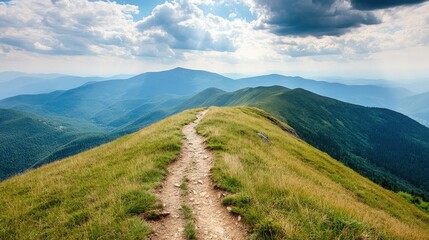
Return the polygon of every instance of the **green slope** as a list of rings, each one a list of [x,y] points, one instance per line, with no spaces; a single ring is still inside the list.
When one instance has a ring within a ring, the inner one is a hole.
[[[334,98],[346,102],[367,106],[393,108],[395,107],[399,99],[412,95],[407,89],[401,88],[393,88],[384,86],[370,85],[348,85],[340,83],[319,81],[308,79],[304,79],[300,77],[288,77],[276,74],[267,75],[240,79],[237,82],[244,82],[248,84],[241,87],[275,86],[273,85],[283,86],[292,89],[301,88],[323,96]]]
[[[429,215],[407,204],[400,197],[368,180],[342,164],[304,142],[294,135],[284,131],[285,125],[273,124],[273,118],[261,110],[245,107],[239,108],[211,108],[198,127],[198,131],[206,137],[209,147],[216,152],[216,162],[213,177],[221,188],[234,192],[234,194],[224,199],[224,203],[233,207],[232,211],[241,214],[255,232],[255,239],[428,239]],[[270,144],[265,143],[258,135],[260,131],[270,138]]]
[[[248,105],[259,107],[277,116],[292,126],[302,138],[312,145],[326,152],[362,174],[387,187],[422,194],[429,196],[429,129],[401,114],[385,109],[363,107],[320,96],[302,89],[291,89],[275,86],[243,89],[232,93],[228,93],[214,89],[209,89],[198,94],[183,104],[180,108],[188,108],[214,105],[219,106]]]
[[[209,147],[216,152],[216,162],[212,177],[217,185],[234,193],[224,199],[224,203],[233,206],[232,211],[241,214],[253,233],[254,239],[424,239],[428,239],[429,216],[393,193],[380,187],[284,130],[290,128],[263,111],[252,108],[243,107],[239,108],[211,108],[198,127],[198,131],[206,137]],[[146,239],[151,231],[147,223],[141,217],[160,207],[152,193],[166,173],[166,167],[179,153],[182,135],[181,126],[195,119],[195,110],[173,116],[140,131],[99,147],[12,178],[0,183],[0,239]],[[270,144],[265,143],[256,133],[262,132],[270,138]]]
[[[4,109],[0,109],[0,180],[23,171],[31,167],[77,153],[108,140],[105,135],[98,133],[82,133],[77,131],[71,126],[34,115],[13,110]]]
[[[182,135],[181,126],[195,119],[195,112],[187,112],[158,123],[140,132],[125,136],[113,142],[64,160],[53,163],[12,178],[0,183],[0,239],[141,239],[149,233],[149,227],[142,221],[138,215],[158,207],[154,197],[148,192],[158,185],[166,169],[167,164],[176,157],[180,149],[180,142]]]

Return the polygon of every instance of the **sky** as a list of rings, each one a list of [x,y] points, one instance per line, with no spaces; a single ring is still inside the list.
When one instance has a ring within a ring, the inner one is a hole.
[[[178,67],[207,70],[219,73],[237,73],[245,75],[254,75],[270,73],[279,73],[287,75],[320,78],[336,77],[358,79],[364,78],[408,81],[419,79],[429,80],[429,2],[422,0],[175,0],[166,1],[146,0],[120,0],[116,1],[80,0],[0,0],[0,71],[13,71],[106,76],[120,74],[136,74],[149,71],[158,71]]]

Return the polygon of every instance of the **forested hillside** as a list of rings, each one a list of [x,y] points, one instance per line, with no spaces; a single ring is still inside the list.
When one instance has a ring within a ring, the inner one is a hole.
[[[4,109],[0,109],[0,180],[23,171],[29,168],[80,152],[102,143],[108,140],[106,135],[99,133],[83,133],[78,131],[69,125],[44,118],[34,115],[13,110]]]

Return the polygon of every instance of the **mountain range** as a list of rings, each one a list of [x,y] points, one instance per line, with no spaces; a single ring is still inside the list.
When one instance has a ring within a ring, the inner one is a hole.
[[[402,112],[412,117],[427,126],[429,126],[429,92],[425,92],[427,93],[424,93],[412,96],[402,99],[400,103],[399,104],[398,111]]]
[[[31,77],[45,79],[52,79],[64,76],[67,76],[63,74],[58,74],[54,73],[50,74],[38,73],[27,73],[12,71],[8,71],[6,72],[0,72],[0,82],[4,82],[12,80],[17,78],[26,77]]]
[[[34,94],[47,93],[58,90],[66,90],[78,87],[85,84],[98,81],[104,80],[103,78],[95,77],[83,77],[66,76],[50,79],[46,79],[30,77],[22,77],[7,81],[8,82],[0,82],[0,99],[18,95],[27,94]]]
[[[362,174],[379,183],[394,188],[422,193],[429,197],[429,178],[427,174],[429,168],[429,129],[413,120],[399,113],[387,109],[363,107],[320,96],[303,89],[290,89],[278,86],[266,87],[248,88],[229,93],[219,89],[211,88],[199,93],[182,104],[178,109],[212,106],[229,106],[250,105],[266,110],[283,120],[295,129],[299,136],[309,143],[344,163]]]
[[[171,70],[159,72],[149,72],[126,79],[123,83],[118,84],[118,80],[109,81],[106,85],[95,83],[94,88],[100,88],[100,93],[121,85],[118,92],[111,93],[131,95],[119,99],[139,99],[147,97],[169,94],[173,95],[188,96],[210,87],[215,87],[227,91],[232,91],[247,87],[270,86],[277,85],[289,88],[302,88],[321,95],[347,102],[365,106],[390,108],[406,114],[425,124],[429,121],[427,110],[423,113],[417,113],[408,107],[409,99],[414,97],[412,92],[404,88],[392,87],[385,85],[350,85],[325,81],[318,81],[296,77],[291,77],[275,74],[253,77],[243,78],[235,80],[217,74],[204,71],[191,70],[182,68],[176,68]],[[56,74],[46,75],[34,75],[18,73],[7,73],[0,73],[0,78],[9,79],[8,81],[0,81],[0,99],[9,96],[27,94],[46,93],[56,90],[66,90],[96,81],[109,80],[105,78],[64,76]],[[84,94],[88,89],[83,86],[76,91]],[[11,106],[2,104],[4,108]],[[158,83],[163,83],[160,87]],[[139,94],[136,98],[135,93]]]
[[[41,74],[14,72],[0,72],[0,99],[2,99],[19,95],[30,94],[36,94],[47,93],[59,90],[67,90],[81,86],[85,84],[113,79],[127,79],[131,77],[130,75],[118,75],[110,77],[85,77],[57,74]]]
[[[22,95],[0,100],[0,107],[28,112],[32,114],[69,127],[80,133],[100,136],[88,139],[87,146],[94,146],[139,129],[182,110],[199,106],[249,105],[259,107],[275,115],[290,124],[304,140],[341,161],[366,176],[387,187],[413,192],[428,196],[429,182],[425,173],[428,169],[428,142],[428,129],[403,115],[384,109],[363,107],[334,100],[300,89],[293,90],[282,87],[259,87],[251,89],[246,87],[277,84],[288,85],[292,88],[303,87],[327,95],[334,95],[339,99],[367,103],[371,102],[375,105],[391,104],[399,97],[408,96],[409,92],[399,89],[374,86],[352,86],[277,75],[272,75],[234,80],[214,73],[177,68],[169,71],[145,73],[125,80],[112,80],[89,83],[73,89],[34,95]],[[76,153],[81,149],[86,149],[84,144],[62,144],[67,147],[61,151],[54,151],[48,146],[50,153],[49,161],[45,161],[46,156],[33,158],[32,162],[47,162]],[[7,144],[20,145],[13,141]],[[71,142],[80,137],[75,135]],[[15,174],[22,169],[7,174]],[[229,93],[223,91],[237,91]]]

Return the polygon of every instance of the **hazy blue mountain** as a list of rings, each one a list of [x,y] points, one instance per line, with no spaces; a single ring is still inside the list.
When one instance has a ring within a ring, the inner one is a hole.
[[[228,90],[234,89],[238,87],[233,80],[218,74],[205,71],[192,70],[181,68],[176,68],[171,70],[159,72],[151,72],[142,74],[129,79],[129,81],[137,81],[144,82],[141,87],[135,90],[135,94],[145,94],[151,96],[162,94],[187,95],[194,94],[209,87],[216,87]]]
[[[409,89],[417,94],[421,94],[427,92],[429,92],[429,79],[413,79],[415,80],[410,80],[402,82],[403,83],[398,83],[398,86],[401,86],[406,88]]]
[[[359,78],[352,78],[338,77],[334,76],[332,77],[323,77],[317,78],[318,80],[323,81],[334,83],[340,83],[348,85],[372,85],[388,87],[399,87],[397,83],[395,82],[382,79]],[[408,89],[408,88],[404,86],[404,88]]]
[[[276,84],[288,85],[292,88],[297,87],[304,87],[317,91],[358,102],[374,100],[371,105],[377,105],[394,97],[396,90],[387,88],[372,86],[352,86],[274,75],[235,80],[210,72],[176,68],[168,71],[146,73],[124,80],[111,80],[87,83],[81,86],[67,90],[60,90],[48,93],[33,95],[20,95],[0,100],[0,107],[29,112],[60,123],[65,124],[83,133],[96,133],[105,134],[100,137],[91,135],[82,139],[76,136],[72,138],[59,149],[49,149],[49,155],[42,158],[41,163],[55,160],[66,153],[76,152],[89,146],[93,146],[106,140],[115,138],[148,125],[172,114],[185,106],[193,106],[200,105],[205,101],[209,104],[215,101],[219,105],[238,104],[256,99],[268,98],[274,93],[262,91],[243,95],[238,99],[229,99],[229,94],[218,98],[217,94],[224,94],[220,89],[210,89],[215,93],[207,94],[201,99],[196,100],[193,97],[190,101],[196,101],[196,104],[182,104],[195,94],[212,86],[227,91],[232,91],[249,86],[269,85]],[[306,111],[306,115],[313,114]]]
[[[270,87],[247,88],[230,93],[214,88],[208,89],[196,95],[179,106],[179,110],[196,107],[211,106],[251,105],[265,110],[279,117],[295,129],[301,138],[373,180],[384,185],[409,191],[421,192],[429,197],[429,129],[413,120],[399,113],[386,109],[365,107],[347,103],[318,95],[302,89],[293,90],[278,86]]]
[[[94,110],[101,110],[98,104],[102,104],[105,107],[118,101],[148,98],[164,95],[189,96],[210,87],[214,87],[228,91],[232,91],[247,87],[268,86],[277,85],[292,88],[302,88],[324,96],[335,98],[343,101],[368,106],[373,106],[395,108],[399,99],[410,96],[410,92],[402,88],[395,88],[367,85],[349,85],[311,80],[298,77],[289,77],[275,74],[234,80],[221,75],[204,71],[191,70],[182,68],[176,68],[171,70],[159,72],[149,72],[124,80],[113,80],[101,83],[90,84],[64,93],[59,101],[74,102],[73,97],[84,98],[90,96],[91,99],[96,101],[89,107]],[[20,108],[24,105],[28,105],[24,109],[33,111],[27,107],[34,101],[38,102],[38,96],[24,99],[22,98],[8,99],[0,103],[0,106],[8,108],[13,107]],[[100,95],[94,100],[95,93]],[[98,102],[102,98],[102,103]]]
[[[27,111],[45,116],[66,117],[86,121],[86,123],[108,128],[110,130],[130,123],[153,110],[174,106],[175,100],[179,101],[185,96],[189,96],[212,85],[219,87],[224,86],[227,90],[232,89],[233,81],[227,78],[217,74],[201,71],[195,71],[179,68],[173,70],[154,73],[151,72],[142,74],[126,80],[112,80],[87,84],[80,87],[65,91],[56,91],[48,94],[30,95],[23,95],[5,99],[0,101],[0,105],[5,108],[12,108]]]
[[[424,93],[420,94],[414,96],[408,97],[401,100],[398,107],[398,111],[399,111],[412,117],[428,127],[429,125],[429,92]]]
[[[58,159],[75,154],[89,148],[110,140],[105,134],[99,133],[82,132],[73,126],[49,119],[31,114],[9,109],[0,109],[0,180],[1,180],[35,166]]]
[[[118,74],[120,75],[115,75],[107,77],[105,78],[108,79],[112,80],[115,79],[128,79],[133,77],[136,75],[124,74]]]
[[[283,86],[291,89],[300,88],[325,96],[351,103],[367,106],[380,107],[395,108],[398,103],[398,100],[411,95],[411,92],[403,88],[395,88],[372,85],[350,85],[305,79],[300,77],[289,77],[275,74],[248,78],[236,80],[241,82],[241,87],[274,86],[273,85]]]
[[[4,82],[8,81],[21,77],[30,77],[34,78],[51,79],[61,77],[67,75],[61,74],[55,74],[57,73],[48,74],[28,73],[19,72],[13,71],[9,71],[5,72],[0,72],[0,82]]]
[[[43,78],[31,77],[25,76],[27,77],[20,77],[4,82],[0,82],[0,99],[18,95],[27,94],[34,94],[47,93],[52,92],[58,90],[66,90],[78,87],[87,83],[89,83],[104,80],[103,78],[95,77],[87,77],[65,76],[49,79]]]

